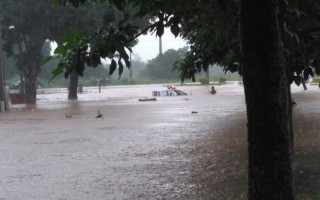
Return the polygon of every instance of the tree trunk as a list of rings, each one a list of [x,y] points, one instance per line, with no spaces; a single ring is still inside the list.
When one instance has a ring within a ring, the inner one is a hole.
[[[285,16],[288,5],[286,1],[284,0],[279,0],[279,16],[278,16],[280,31],[281,35],[281,39],[284,43],[292,38],[288,38],[288,34],[286,33],[284,25],[285,23]],[[290,152],[292,156],[294,149],[294,134],[292,124],[292,116],[293,102],[291,94],[291,80],[290,82],[288,78],[287,92],[288,90],[288,104],[290,105],[288,118],[290,139]],[[287,77],[291,77],[293,74],[293,70],[292,66],[294,66],[290,63],[285,63],[285,65],[286,73]]]
[[[290,138],[290,142],[289,151],[291,155],[293,155],[294,149],[294,135],[292,119],[292,112],[293,106],[292,102],[293,102],[291,95],[291,89],[289,84],[288,91],[289,96],[288,100],[288,104],[290,105],[289,109],[288,118],[288,126]]]
[[[209,68],[208,66],[206,73],[206,77],[208,82],[206,83],[209,84],[210,83],[209,76]]]
[[[23,65],[24,61],[22,47],[22,45],[20,41],[18,44],[19,57],[20,67],[19,69],[20,73],[20,91],[21,93],[25,93],[25,87],[24,76],[24,72],[25,70]]]
[[[240,17],[241,23],[241,44],[243,56],[243,81],[244,81],[248,123],[248,135],[249,167],[248,171],[249,185],[248,198],[254,200],[290,200],[294,199],[293,192],[290,145],[290,127],[289,117],[291,106],[289,103],[289,98],[288,83],[282,55],[282,46],[278,18],[277,0],[242,0]]]
[[[36,96],[37,90],[36,83],[37,75],[36,68],[36,64],[35,62],[31,62],[32,65],[30,69],[31,69],[27,75],[26,73],[25,80],[25,85],[26,103],[29,104],[36,104]]]
[[[69,89],[68,87],[69,91],[68,98],[70,100],[74,100],[78,99],[77,95],[78,81],[78,75],[74,69],[70,74],[70,78]]]
[[[301,82],[301,83],[303,87],[304,90],[307,90],[307,88],[305,80],[303,76],[302,75],[300,76]]]

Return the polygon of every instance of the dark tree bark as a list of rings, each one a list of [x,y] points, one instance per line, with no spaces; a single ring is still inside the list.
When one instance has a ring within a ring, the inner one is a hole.
[[[19,70],[20,72],[20,89],[21,93],[25,93],[25,89],[24,76],[24,71],[25,71],[24,67],[22,63],[24,63],[23,53],[22,49],[22,45],[20,41],[18,44],[19,57],[20,65],[21,65]]]
[[[38,67],[37,68],[37,64],[34,60],[31,64],[32,65],[29,69],[29,71],[25,72],[27,74],[24,76],[25,80],[25,85],[26,103],[29,104],[36,104],[36,95],[37,91],[36,82],[37,76],[38,74],[36,70]]]
[[[209,72],[209,68],[208,66],[206,73],[206,77],[208,82],[207,83],[208,85],[210,81]]]
[[[70,81],[69,86],[68,90],[69,88],[68,99],[70,100],[74,100],[78,99],[77,95],[78,81],[78,75],[74,69],[70,74]]]
[[[19,68],[20,72],[20,78],[24,79],[25,80],[20,82],[22,82],[21,90],[25,92],[26,104],[36,104],[36,100],[37,86],[36,82],[37,78],[40,68],[42,58],[41,55],[41,46],[42,42],[38,41],[34,42],[29,42],[31,41],[35,41],[32,39],[28,40],[26,36],[24,35],[22,36],[23,40],[18,43],[19,58],[20,66]],[[28,44],[26,48],[33,49],[33,51],[25,52],[22,51],[22,42],[24,42],[24,44]]]
[[[286,1],[284,0],[279,0],[278,6],[279,4],[279,17],[278,15],[280,31],[281,35],[281,39],[284,43],[291,39],[292,38],[288,38],[288,34],[285,31],[284,25],[285,23],[285,15],[288,5]],[[293,106],[292,102],[293,102],[291,94],[291,89],[290,84],[291,86],[291,82],[288,78],[288,88],[287,86],[288,94],[288,104],[290,105],[288,117],[289,123],[290,144],[290,151],[291,155],[293,154],[294,138],[294,132],[292,126],[292,112]],[[293,66],[287,59],[287,62],[285,62],[285,66],[286,72],[287,77],[290,77],[292,76],[293,72]]]
[[[243,78],[244,82],[248,121],[249,167],[248,171],[249,177],[249,189],[248,198],[254,200],[289,200],[294,199],[293,192],[290,146],[290,111],[288,83],[282,53],[282,46],[278,15],[279,11],[277,5],[277,0],[241,0],[241,7],[240,21],[241,25],[241,44],[243,56]]]

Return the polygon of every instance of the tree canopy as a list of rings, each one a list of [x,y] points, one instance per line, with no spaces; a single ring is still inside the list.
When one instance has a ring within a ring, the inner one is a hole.
[[[63,38],[60,37],[67,32],[68,27],[73,27],[70,32],[75,29],[83,29],[83,33],[89,32],[103,25],[104,20],[103,16],[107,16],[106,13],[112,13],[105,9],[103,4],[88,3],[78,8],[70,7],[54,7],[53,0],[35,1],[36,0],[30,1],[23,0],[19,1],[6,0],[1,1],[0,10],[0,16],[3,20],[3,24],[6,26],[14,25],[15,28],[9,32],[8,30],[4,32],[4,49],[9,56],[15,54],[18,59],[17,66],[25,80],[25,90],[27,103],[35,104],[36,98],[36,78],[38,75],[44,57],[41,50],[44,43],[46,40],[55,41],[59,43],[63,42]],[[17,51],[13,51],[14,48],[18,49]]]
[[[176,62],[184,59],[187,52],[187,47],[176,50],[170,49],[166,51],[162,54],[160,54],[155,58],[148,61],[146,65],[146,70],[142,71],[142,75],[145,76],[160,79],[167,79],[174,80],[178,78],[179,74],[179,72],[175,71],[173,71],[173,67],[172,67]]]
[[[164,27],[169,27],[175,36],[179,35],[188,40],[190,46],[190,50],[183,62],[180,62],[178,68],[181,72],[180,80],[191,79],[195,80],[195,73],[199,72],[207,69],[209,65],[217,64],[223,67],[225,71],[238,72],[242,75],[242,67],[239,36],[239,17],[240,1],[210,1],[206,0],[202,1],[197,1],[191,0],[186,3],[179,1],[168,1],[152,2],[142,0],[132,1],[128,4],[123,1],[103,1],[115,6],[122,11],[122,20],[114,21],[113,26],[105,27],[105,31],[93,33],[95,40],[87,39],[84,44],[78,46],[78,53],[82,49],[86,49],[86,44],[90,44],[91,52],[86,54],[82,59],[85,64],[94,65],[99,61],[99,57],[112,59],[117,57],[118,61],[112,60],[110,67],[110,74],[112,74],[118,63],[119,75],[123,70],[123,64],[118,60],[124,60],[129,68],[128,56],[124,49],[131,50],[127,43],[141,34],[141,32],[154,32],[159,36],[162,36]],[[300,76],[304,70],[305,76],[313,75],[309,67],[311,65],[316,73],[320,73],[318,54],[318,45],[312,45],[319,42],[318,20],[317,9],[320,3],[313,1],[306,1],[305,3],[295,0],[290,1],[282,1],[281,8],[284,16],[282,36],[286,54],[286,64],[291,75],[289,79],[291,83],[294,79],[297,84],[300,84]],[[131,23],[132,19],[140,18],[143,16],[152,19],[152,24],[143,29],[136,29]],[[72,60],[69,55],[68,59],[61,62],[59,73],[68,72],[68,68],[72,67]],[[109,35],[110,38],[119,38],[120,43],[114,44],[110,43],[111,39],[98,37]],[[78,6],[87,1],[79,1],[76,0],[68,2]],[[93,42],[97,40],[109,41],[107,43],[98,45]],[[65,4],[69,1],[56,0],[57,3]],[[84,70],[79,67],[79,75]]]

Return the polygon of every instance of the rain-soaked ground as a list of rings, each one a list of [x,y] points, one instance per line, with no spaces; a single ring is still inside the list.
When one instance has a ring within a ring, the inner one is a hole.
[[[67,95],[64,89],[44,90],[39,91],[37,107],[26,107],[22,105],[14,105],[12,111],[0,114],[0,200],[22,200],[37,199],[46,200],[153,199],[246,199],[247,187],[246,119],[243,87],[233,84],[216,87],[217,95],[210,95],[208,86],[182,86],[178,88],[188,93],[188,96],[165,97],[157,97],[157,101],[139,102],[138,98],[151,96],[153,90],[166,89],[160,85],[120,87],[104,87],[99,94],[97,88],[84,88],[84,93],[79,95],[79,100],[71,102],[66,100]],[[293,86],[294,98],[298,105],[294,110],[294,126],[296,134],[294,164],[296,199],[320,199],[320,174],[318,168],[320,161],[319,113],[320,109],[318,88],[310,86],[308,92]],[[103,115],[103,119],[95,117],[99,109]]]

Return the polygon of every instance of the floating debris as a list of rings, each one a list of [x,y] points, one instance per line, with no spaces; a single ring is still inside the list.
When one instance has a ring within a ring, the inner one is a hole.
[[[98,116],[97,114],[96,118],[102,118],[103,120],[103,115],[100,111],[100,109],[98,109]]]
[[[146,98],[140,98],[139,101],[156,101],[156,98],[152,97],[153,98],[149,98],[145,97]]]
[[[297,105],[297,103],[293,101],[291,103],[292,108],[295,108]]]

